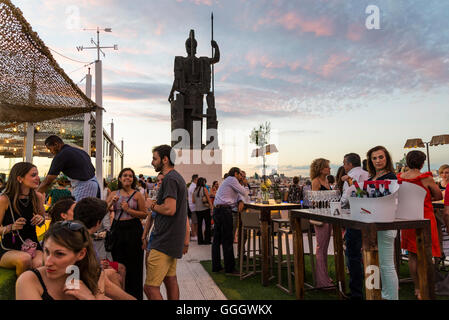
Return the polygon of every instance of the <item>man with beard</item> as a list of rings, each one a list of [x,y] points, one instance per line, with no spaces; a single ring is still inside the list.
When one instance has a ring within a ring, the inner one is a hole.
[[[190,238],[187,231],[189,228],[187,221],[187,190],[185,181],[179,173],[174,169],[175,155],[170,146],[166,145],[156,146],[152,151],[153,155],[152,164],[156,172],[161,172],[164,176],[156,201],[152,201],[150,205],[150,210],[157,213],[154,222],[153,238],[150,252],[147,263],[147,272],[144,290],[149,300],[162,300],[162,296],[160,292],[160,287],[163,281],[167,291],[167,298],[170,300],[179,300],[179,288],[176,275],[176,267],[177,259],[181,259],[183,254],[187,253]]]

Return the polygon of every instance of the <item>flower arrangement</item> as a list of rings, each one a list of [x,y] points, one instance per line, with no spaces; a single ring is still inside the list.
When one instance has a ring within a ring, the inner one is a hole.
[[[272,185],[272,183],[270,179],[266,179],[266,181],[261,183],[260,185],[261,191],[268,192]]]
[[[272,184],[270,179],[266,179],[265,181],[260,184],[260,187],[262,195],[262,203],[267,204],[269,203],[269,189],[271,188]]]
[[[280,203],[282,200],[282,196],[280,190],[279,185],[276,181],[272,182],[270,179],[266,179],[266,181],[261,183],[260,185],[260,189],[261,189],[263,203],[269,203],[270,194],[270,190],[274,191],[273,192],[273,195],[276,202],[276,203]]]

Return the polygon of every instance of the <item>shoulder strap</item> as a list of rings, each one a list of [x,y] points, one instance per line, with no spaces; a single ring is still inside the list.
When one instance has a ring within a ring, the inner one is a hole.
[[[136,194],[136,192],[138,191],[134,191],[132,195],[128,198],[127,202],[128,204],[132,197]],[[121,215],[119,215],[117,220],[120,220],[120,218],[123,212],[123,209],[121,209],[120,214]],[[118,189],[118,195],[120,191]]]
[[[128,204],[129,202],[137,192],[138,191],[134,191],[132,195],[131,195],[127,201]]]
[[[31,269],[31,270],[37,277],[43,289],[43,295],[47,293],[47,289],[43,280],[40,273],[37,269]]]

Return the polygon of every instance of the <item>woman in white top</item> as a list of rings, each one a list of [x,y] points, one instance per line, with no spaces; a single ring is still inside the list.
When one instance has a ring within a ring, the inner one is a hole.
[[[192,195],[192,201],[195,206],[195,211],[197,216],[198,222],[198,245],[206,245],[211,244],[211,218],[213,207],[211,199],[207,190],[204,178],[199,178],[195,189]],[[203,238],[202,225],[203,219],[205,222],[205,229],[204,236]]]

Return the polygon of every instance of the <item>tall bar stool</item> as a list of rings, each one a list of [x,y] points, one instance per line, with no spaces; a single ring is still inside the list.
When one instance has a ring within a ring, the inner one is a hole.
[[[293,263],[293,257],[290,251],[290,245],[289,236],[292,232],[288,212],[281,212],[281,218],[277,219],[272,219],[274,225],[278,225],[277,232],[277,261],[278,281],[276,286],[285,292],[291,295],[294,293],[292,281],[294,274],[292,263]],[[309,253],[311,261],[312,275],[313,284],[305,283],[309,288],[313,288],[315,283],[315,266],[313,250],[313,239],[309,220],[305,219],[301,219],[301,228],[302,232],[307,232],[308,236],[309,249]],[[283,286],[282,271],[284,264],[287,268],[287,281],[288,287]],[[284,242],[286,251],[285,253],[286,259],[282,258],[284,254],[283,250]]]
[[[240,281],[261,271],[257,269],[258,265],[260,268],[261,252],[260,237],[257,236],[258,232],[260,235],[261,227],[259,213],[257,210],[248,209],[241,214],[241,245],[239,249],[240,251]],[[250,272],[250,259],[252,253],[252,269]]]

